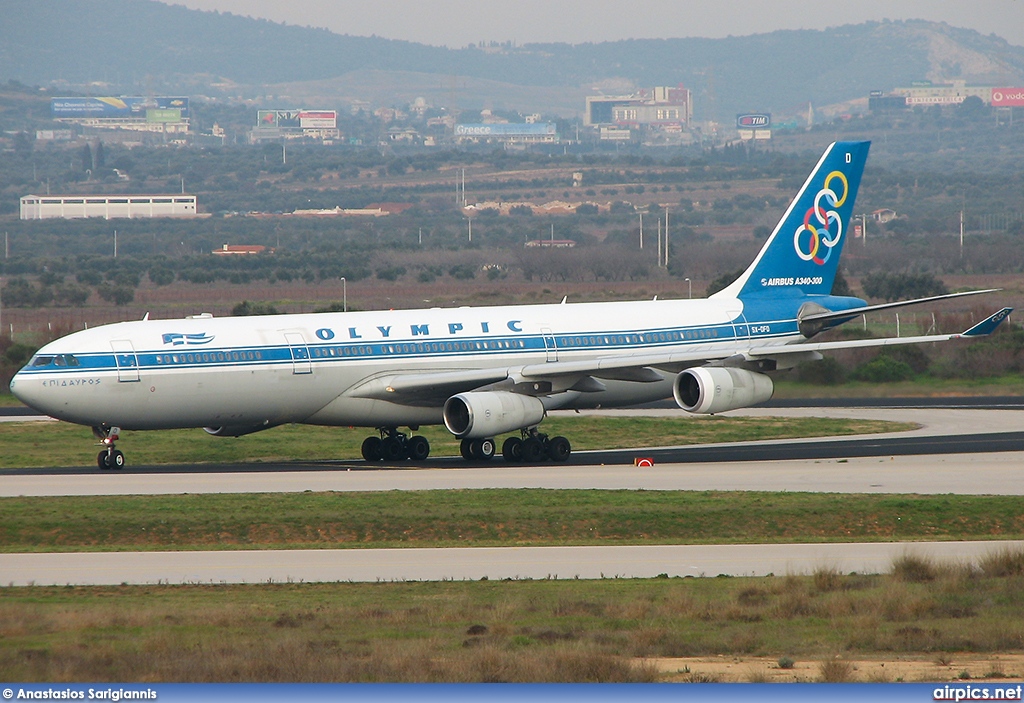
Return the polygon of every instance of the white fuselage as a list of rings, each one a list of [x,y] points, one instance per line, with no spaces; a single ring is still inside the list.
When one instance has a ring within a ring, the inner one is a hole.
[[[432,309],[218,318],[203,316],[173,320],[147,320],[114,324],[75,333],[46,345],[12,382],[11,389],[26,404],[59,419],[86,425],[142,429],[197,427],[261,428],[287,423],[364,426],[440,424],[442,407],[436,403],[397,403],[359,396],[358,389],[376,380],[402,374],[501,368],[685,349],[697,352],[735,344],[753,335],[775,345],[798,338],[793,320],[748,325],[738,299],[688,300]],[[659,382],[605,381],[602,391],[567,394],[559,407],[623,406],[672,396],[671,373]]]

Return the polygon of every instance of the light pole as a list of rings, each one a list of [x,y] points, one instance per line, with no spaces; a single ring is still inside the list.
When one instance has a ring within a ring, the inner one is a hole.
[[[347,313],[347,281],[345,277],[341,277],[341,281],[343,285],[343,311]]]
[[[688,286],[688,299],[692,299],[692,282],[690,278],[685,278],[685,282],[687,282]]]

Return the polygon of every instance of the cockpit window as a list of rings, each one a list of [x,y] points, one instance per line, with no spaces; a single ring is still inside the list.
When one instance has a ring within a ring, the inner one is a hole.
[[[60,367],[78,367],[81,363],[74,354],[62,354],[60,355],[40,355],[35,357],[31,362],[31,366],[36,367],[42,367],[52,365]]]

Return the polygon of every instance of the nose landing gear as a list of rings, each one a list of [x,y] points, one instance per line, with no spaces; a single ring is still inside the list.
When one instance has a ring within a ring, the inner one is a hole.
[[[119,439],[120,427],[93,427],[93,433],[97,438],[102,449],[97,456],[97,467],[102,470],[121,469],[125,466],[125,458],[123,453],[115,448],[115,442]]]

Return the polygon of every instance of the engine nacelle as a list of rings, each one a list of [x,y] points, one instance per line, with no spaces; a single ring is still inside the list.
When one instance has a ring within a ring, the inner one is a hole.
[[[689,412],[699,414],[711,414],[748,407],[771,398],[774,389],[772,379],[766,375],[730,367],[696,367],[680,372],[673,383],[673,394],[678,406]]]
[[[536,425],[544,418],[545,410],[540,400],[536,397],[514,393],[493,391],[495,392],[471,392],[459,394],[451,397],[446,401],[443,412],[444,422],[448,430],[459,439],[475,439],[493,437],[499,434]]]

